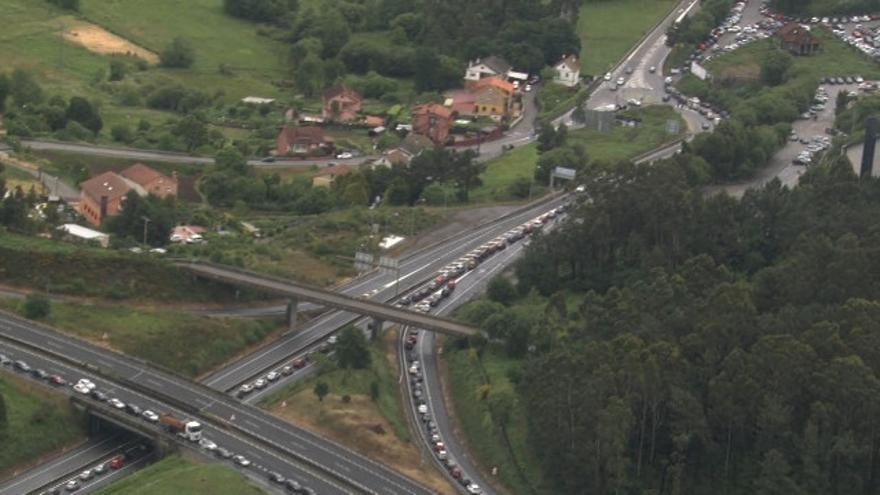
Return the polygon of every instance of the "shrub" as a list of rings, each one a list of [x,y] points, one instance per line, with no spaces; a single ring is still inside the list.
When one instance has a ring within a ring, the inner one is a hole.
[[[188,68],[192,66],[195,60],[195,54],[191,44],[186,38],[176,37],[160,54],[160,62],[163,67],[174,68]]]
[[[26,318],[31,319],[42,319],[49,316],[51,309],[51,304],[49,300],[46,296],[39,294],[29,294],[26,298],[23,304],[23,313]]]

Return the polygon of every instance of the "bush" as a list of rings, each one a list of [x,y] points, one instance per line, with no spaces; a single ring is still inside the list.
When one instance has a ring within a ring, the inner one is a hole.
[[[23,304],[23,313],[26,318],[35,320],[45,318],[49,316],[51,309],[51,305],[50,301],[46,296],[39,294],[29,294],[26,298]]]
[[[51,3],[61,8],[75,11],[79,11],[80,7],[80,0],[47,0]]]
[[[125,124],[115,125],[111,130],[111,135],[114,141],[125,143],[130,143],[133,139],[133,133],[129,126]]]
[[[160,63],[163,67],[174,68],[189,68],[194,64],[195,58],[195,54],[191,44],[186,38],[176,37],[160,54]]]

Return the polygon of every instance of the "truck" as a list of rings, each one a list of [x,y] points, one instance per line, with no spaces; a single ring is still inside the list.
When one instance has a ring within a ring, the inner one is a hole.
[[[193,442],[197,442],[201,440],[202,436],[202,427],[199,422],[188,419],[179,420],[169,413],[165,413],[160,416],[159,421],[165,430],[170,432],[175,433],[181,437]]]

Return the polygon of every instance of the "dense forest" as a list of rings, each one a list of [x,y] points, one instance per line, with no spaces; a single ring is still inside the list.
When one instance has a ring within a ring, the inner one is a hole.
[[[791,14],[800,14],[827,15],[832,16],[841,14],[854,13],[861,14],[872,13],[880,11],[880,0],[771,0],[770,4],[774,9]]]
[[[690,185],[679,161],[671,160],[652,167],[623,164],[616,173],[599,173],[588,182],[588,197],[562,227],[534,241],[515,272],[520,293],[536,290],[549,297],[545,313],[520,332],[508,353],[528,354],[518,381],[518,398],[528,411],[529,439],[556,494],[878,494],[878,430],[873,420],[880,410],[880,256],[880,181],[856,179],[847,162],[810,170],[793,191],[775,182],[736,201],[724,195],[709,197]],[[585,294],[579,307],[567,308],[563,291]],[[510,329],[489,327],[490,336]]]

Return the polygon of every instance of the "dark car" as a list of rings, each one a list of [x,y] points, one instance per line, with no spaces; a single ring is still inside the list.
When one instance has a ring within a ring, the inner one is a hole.
[[[104,402],[108,400],[108,396],[102,392],[98,390],[93,390],[90,395],[94,399],[99,401]]]
[[[37,368],[32,370],[31,371],[31,375],[35,378],[43,380],[47,379],[49,375],[46,371],[42,369]]]
[[[139,416],[143,413],[143,409],[137,405],[131,403],[127,403],[125,407],[126,412],[130,414],[135,416]]]
[[[285,483],[286,479],[280,473],[272,471],[274,472],[268,472],[268,478],[272,481],[276,483],[281,484]]]
[[[14,362],[14,368],[17,370],[24,372],[28,372],[32,369],[31,368],[28,364],[21,360],[18,360]]]
[[[302,493],[302,487],[300,483],[294,480],[287,479],[284,484],[286,489],[291,492],[296,493]]]
[[[232,452],[222,447],[218,447],[214,452],[218,457],[225,459],[229,459],[233,456]]]

